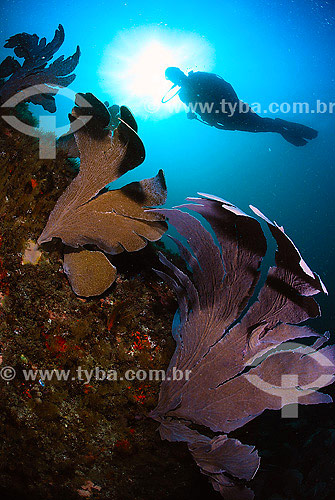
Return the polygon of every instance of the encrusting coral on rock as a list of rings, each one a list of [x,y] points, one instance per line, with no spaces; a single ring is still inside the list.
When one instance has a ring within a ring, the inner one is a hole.
[[[223,434],[211,438],[201,434],[191,426],[195,424],[206,427],[211,431],[228,433],[244,425],[267,409],[280,409],[289,403],[312,404],[332,402],[331,397],[316,390],[334,382],[335,364],[335,345],[319,348],[328,338],[317,333],[307,326],[295,325],[320,314],[319,308],[312,296],[326,289],[317,274],[311,271],[292,242],[280,227],[270,221],[254,208],[255,213],[265,219],[277,243],[276,266],[269,269],[266,281],[259,293],[258,298],[241,318],[259,278],[259,267],[266,250],[266,241],[259,223],[230,203],[210,194],[188,199],[194,203],[181,206],[199,213],[209,222],[218,240],[217,246],[210,233],[190,214],[177,210],[159,210],[188,242],[192,252],[175,239],[182,256],[192,272],[192,280],[162,255],[161,260],[166,267],[166,273],[156,271],[175,291],[180,307],[174,323],[173,335],[177,345],[162,385],[158,405],[150,416],[159,421],[162,439],[186,442],[202,473],[209,477],[215,490],[219,491],[225,499],[253,499],[252,491],[240,485],[241,480],[252,480],[259,466],[257,450]],[[312,348],[286,342],[307,337],[319,337]],[[174,378],[176,372],[184,376]]]
[[[148,207],[163,205],[166,199],[166,187],[163,172],[159,171],[156,177],[138,182],[133,182],[117,190],[106,189],[106,186],[143,162],[145,155],[144,146],[136,131],[137,125],[129,110],[121,106],[120,123],[113,133],[107,128],[109,113],[102,103],[95,98],[95,102],[92,108],[91,119],[73,133],[80,156],[80,172],[59,199],[49,218],[46,226],[38,240],[39,245],[59,237],[65,246],[64,259],[64,269],[76,294],[83,296],[101,295],[116,279],[116,269],[103,252],[113,255],[126,251],[133,252],[144,248],[148,241],[158,241],[166,230],[167,226],[162,215],[147,211]],[[85,111],[80,105],[86,94],[79,94],[72,112],[71,121],[76,120],[76,129]],[[84,248],[87,244],[102,251]]]

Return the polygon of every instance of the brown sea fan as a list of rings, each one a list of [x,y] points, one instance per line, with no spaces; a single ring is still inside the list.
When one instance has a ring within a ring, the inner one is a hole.
[[[144,248],[148,241],[157,241],[163,235],[167,228],[162,214],[148,212],[146,208],[163,204],[166,199],[166,187],[163,172],[159,171],[156,177],[128,184],[120,189],[112,190],[106,186],[143,162],[145,155],[143,143],[131,125],[137,129],[136,122],[127,108],[121,107],[120,123],[113,133],[105,128],[106,122],[98,119],[104,114],[100,112],[93,117],[97,126],[92,130],[92,124],[83,122],[82,126],[73,133],[80,156],[80,170],[77,176],[58,200],[38,241],[39,245],[59,237],[65,246],[64,269],[76,294],[86,296],[101,294],[116,278],[116,269],[102,252],[112,255],[125,251],[132,252]],[[83,111],[80,107],[74,107],[71,119],[76,119],[76,130]],[[103,252],[95,251],[96,247]]]

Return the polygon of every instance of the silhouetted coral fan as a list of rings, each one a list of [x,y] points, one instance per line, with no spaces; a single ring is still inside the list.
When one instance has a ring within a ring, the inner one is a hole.
[[[77,46],[76,52],[65,60],[63,55],[59,57],[47,67],[48,62],[52,59],[63,43],[65,36],[63,27],[60,24],[55,33],[53,40],[47,44],[45,38],[40,38],[35,34],[21,33],[10,37],[7,41],[4,47],[14,49],[15,55],[19,58],[24,58],[22,65],[13,56],[8,56],[0,65],[0,79],[3,79],[3,83],[0,87],[0,105],[7,105],[8,99],[20,92],[33,86],[40,86],[32,92],[27,92],[19,96],[19,102],[24,101],[42,105],[45,110],[51,112],[56,112],[56,106],[54,97],[57,93],[60,87],[65,87],[71,84],[75,78],[75,74],[71,74],[78,64],[80,55],[80,50]]]
[[[146,208],[163,204],[166,199],[166,187],[163,172],[159,171],[156,177],[138,182],[133,182],[117,190],[106,189],[107,185],[143,162],[145,155],[143,143],[133,128],[137,129],[136,122],[127,108],[121,107],[120,123],[113,133],[105,127],[109,120],[100,119],[104,115],[99,107],[97,114],[91,114],[94,128],[89,120],[86,124],[83,120],[83,108],[78,106],[73,109],[71,120],[76,124],[75,139],[80,155],[80,172],[59,199],[38,241],[39,245],[59,237],[66,246],[64,260],[64,267],[74,291],[79,295],[88,296],[102,294],[116,278],[116,269],[103,252],[114,255],[125,251],[132,252],[144,248],[148,241],[158,241],[167,229],[163,214],[147,212]],[[85,95],[77,95],[77,102],[82,101]],[[85,249],[85,245],[103,250]],[[82,122],[79,130],[77,122]]]
[[[182,256],[191,270],[193,280],[161,255],[161,261],[167,268],[166,273],[156,271],[175,290],[179,305],[179,312],[175,319],[173,334],[177,346],[161,388],[158,405],[150,416],[160,422],[161,437],[170,441],[185,441],[202,473],[210,477],[213,487],[227,499],[252,499],[254,493],[240,483],[253,478],[259,466],[259,458],[256,450],[222,434],[211,438],[199,433],[192,425],[197,424],[218,432],[228,433],[244,425],[267,409],[280,409],[290,403],[311,404],[332,402],[331,397],[315,390],[333,383],[335,346],[319,348],[327,339],[306,326],[295,325],[319,314],[319,308],[312,296],[326,289],[318,276],[311,271],[284,230],[264,217],[257,209],[252,209],[266,221],[277,243],[276,266],[269,269],[266,281],[259,293],[258,298],[240,319],[259,278],[259,267],[266,250],[266,241],[259,223],[230,203],[208,194],[200,198],[188,198],[195,202],[183,206],[201,214],[210,224],[218,240],[218,246],[200,222],[189,214],[176,209],[160,211],[188,242],[192,251],[176,240]],[[286,342],[305,337],[320,337],[312,347]]]

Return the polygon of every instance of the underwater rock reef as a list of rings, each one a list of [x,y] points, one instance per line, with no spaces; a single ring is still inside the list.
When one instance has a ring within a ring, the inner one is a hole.
[[[146,498],[146,492],[154,498],[158,494],[150,480],[151,470],[157,469],[157,475],[162,477],[168,492],[170,476],[181,476],[176,464],[185,453],[179,451],[177,461],[174,452],[166,454],[167,463],[160,464],[161,446],[155,423],[147,419],[147,414],[156,404],[160,381],[97,381],[94,376],[89,383],[78,379],[76,369],[115,369],[121,374],[130,369],[159,369],[166,366],[173,351],[170,329],[176,305],[171,290],[156,277],[151,265],[158,262],[152,243],[140,251],[115,256],[119,272],[115,283],[107,294],[90,300],[80,299],[74,294],[63,270],[60,249],[52,244],[35,264],[24,260],[27,243],[37,241],[57,200],[77,174],[65,156],[59,153],[55,160],[39,160],[38,140],[10,130],[0,121],[0,270],[0,367],[13,366],[18,374],[13,381],[0,380],[0,495],[1,499],[79,499],[87,491],[91,482],[101,490],[91,487],[93,495],[101,499],[118,499],[120,489],[124,498]],[[24,379],[23,370],[71,370],[71,380]],[[181,485],[181,477],[175,484]]]

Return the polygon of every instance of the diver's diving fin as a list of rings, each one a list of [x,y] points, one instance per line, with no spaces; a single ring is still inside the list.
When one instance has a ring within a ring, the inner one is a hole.
[[[308,140],[312,140],[318,136],[318,131],[314,129],[307,126],[301,124],[280,119],[279,117],[274,120],[283,128],[279,132],[283,137],[287,141],[296,146],[303,146],[307,144]]]
[[[275,122],[280,126],[279,132],[287,142],[289,142],[295,146],[305,146],[308,142],[308,140],[315,139],[318,135],[318,131],[306,126],[299,123],[291,122],[284,120],[280,118],[275,118]]]
[[[296,135],[290,131],[286,130],[284,130],[281,132],[280,133],[285,140],[295,146],[303,146],[307,144],[309,142],[302,137],[303,136],[297,135]]]
[[[277,117],[276,121],[283,125],[283,126],[291,131],[296,133],[309,140],[316,138],[318,135],[318,131],[310,127],[294,122],[283,120]]]

